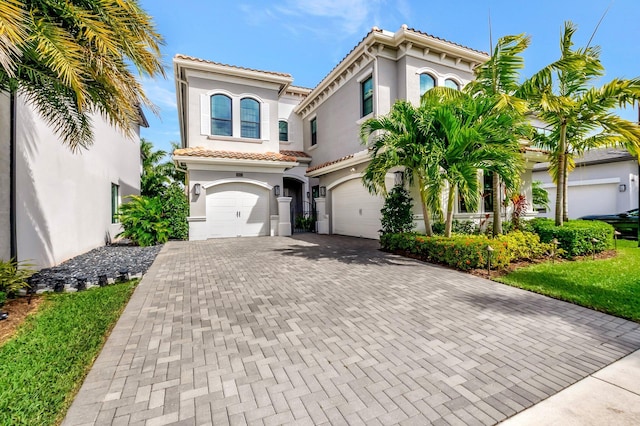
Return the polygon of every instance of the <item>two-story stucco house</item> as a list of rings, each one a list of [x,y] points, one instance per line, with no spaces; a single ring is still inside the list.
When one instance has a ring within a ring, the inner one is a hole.
[[[143,115],[139,123],[132,123],[135,137],[129,139],[99,116],[93,116],[95,142],[89,149],[76,152],[69,150],[54,131],[26,101],[23,96],[17,95],[12,100],[10,95],[3,92],[0,96],[0,259],[14,258],[31,263],[38,268],[52,266],[102,245],[114,238],[122,230],[116,215],[118,206],[127,195],[139,194],[141,165],[139,131],[140,125],[147,126]]]
[[[473,68],[488,59],[487,54],[403,26],[395,33],[373,28],[313,90],[292,86],[292,76],[285,74],[247,69],[179,55],[174,58],[174,64],[182,147],[174,152],[174,162],[188,173],[191,204],[190,239],[253,235],[290,235],[293,208],[289,204],[316,203],[318,232],[375,238],[379,236],[382,197],[369,194],[360,181],[371,154],[359,139],[360,126],[366,119],[387,114],[396,100],[405,99],[417,105],[424,91],[440,84],[459,89],[473,79]],[[467,212],[463,202],[458,203],[457,218],[480,219],[493,210],[488,195],[478,212]],[[540,154],[524,150],[527,161],[523,190],[530,197],[531,167],[540,160]],[[422,223],[420,206],[416,205],[415,218],[418,225]],[[388,188],[394,185],[394,173],[388,173]],[[490,176],[478,176],[485,182],[490,182]]]

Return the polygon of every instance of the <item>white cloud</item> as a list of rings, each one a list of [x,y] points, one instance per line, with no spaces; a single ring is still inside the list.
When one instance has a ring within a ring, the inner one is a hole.
[[[257,12],[256,7],[243,4],[239,6],[244,13],[250,25],[276,24],[295,35],[311,33],[319,37],[346,37],[367,31],[374,25],[380,25],[381,18],[390,14],[399,15],[406,19],[410,16],[410,8],[406,0],[282,0],[267,7]]]
[[[142,82],[145,93],[152,103],[159,107],[162,110],[176,110],[177,106],[175,92],[173,86],[173,82],[168,80],[155,80],[147,78],[143,78]]]

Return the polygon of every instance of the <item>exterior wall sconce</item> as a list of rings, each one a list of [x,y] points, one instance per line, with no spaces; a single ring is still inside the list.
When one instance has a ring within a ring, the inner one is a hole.
[[[280,196],[280,187],[279,185],[275,185],[273,188],[274,192],[274,194],[276,197]]]
[[[310,192],[308,191],[307,190],[306,195],[307,199],[311,198],[310,197]]]
[[[201,184],[199,183],[195,183],[193,187],[193,191],[195,195],[200,195],[201,193]]]
[[[324,186],[320,186],[319,191],[320,198],[321,197],[326,197],[326,187]]]
[[[404,173],[401,171],[396,171],[394,174],[394,183],[396,186],[400,186],[403,185],[404,181]]]
[[[627,188],[626,184],[620,184],[619,187],[619,192],[625,192]]]

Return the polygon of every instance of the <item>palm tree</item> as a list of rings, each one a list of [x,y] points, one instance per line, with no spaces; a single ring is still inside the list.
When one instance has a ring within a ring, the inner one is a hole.
[[[499,109],[495,97],[474,97],[446,88],[435,88],[425,94],[422,99],[419,129],[432,141],[432,159],[435,163],[427,183],[428,199],[439,198],[445,189],[448,188],[445,221],[445,236],[451,236],[454,208],[455,194],[462,198],[471,210],[475,210],[480,199],[479,182],[479,170],[490,171],[502,177],[509,187],[516,187],[519,183],[521,157],[518,150],[513,147],[515,142],[506,137],[512,130],[512,116],[508,114],[495,114]]]
[[[132,135],[131,123],[139,121],[140,105],[153,107],[128,64],[132,65],[141,76],[164,75],[159,48],[163,39],[157,32],[151,19],[135,0],[7,0],[0,3],[0,90],[23,94],[62,138],[72,150],[89,146],[93,138],[90,114],[100,114],[127,134]]]
[[[142,172],[140,181],[141,189],[141,195],[152,197],[161,195],[169,182],[166,171],[160,161],[166,156],[166,152],[162,150],[154,150],[153,144],[143,138],[140,143],[140,147],[142,163]]]
[[[503,143],[516,153],[520,151],[517,141],[518,137],[526,137],[529,133],[525,117],[528,108],[526,101],[516,96],[519,86],[520,76],[519,72],[524,66],[524,61],[521,54],[529,45],[531,39],[524,34],[501,37],[494,48],[490,58],[484,63],[475,68],[475,80],[465,86],[464,91],[474,97],[481,97],[490,98],[495,105],[495,113],[502,116],[507,115],[510,122],[502,124],[511,128],[513,132],[501,132],[502,140],[494,140],[493,143]],[[498,170],[492,170],[493,235],[500,235],[502,231],[502,218],[500,213],[501,197],[501,181],[509,180],[508,176],[502,176]],[[503,121],[507,117],[502,117]]]
[[[572,38],[576,30],[575,24],[566,21],[561,39],[561,56],[559,60],[547,66],[535,74],[522,85],[521,94],[528,99],[540,119],[547,123],[550,133],[536,135],[537,143],[551,152],[551,175],[557,187],[555,209],[555,221],[557,226],[561,226],[568,218],[568,204],[567,193],[568,175],[572,169],[573,156],[591,148],[621,144],[626,146],[632,152],[636,152],[640,147],[640,128],[637,124],[614,115],[612,111],[617,107],[632,105],[640,99],[640,77],[628,80],[614,79],[598,88],[593,86],[594,81],[604,75],[604,69],[599,58],[600,50],[597,46],[574,49]]]
[[[372,146],[372,158],[364,173],[363,182],[370,192],[386,195],[386,173],[393,168],[403,168],[409,184],[416,182],[419,190],[426,235],[433,236],[430,217],[430,211],[439,211],[439,198],[428,197],[427,190],[427,183],[429,176],[433,174],[434,161],[434,152],[430,141],[419,127],[419,120],[420,111],[407,101],[399,100],[393,105],[389,114],[385,116],[369,119],[362,124],[360,132],[363,143],[368,144],[370,136],[374,135]]]

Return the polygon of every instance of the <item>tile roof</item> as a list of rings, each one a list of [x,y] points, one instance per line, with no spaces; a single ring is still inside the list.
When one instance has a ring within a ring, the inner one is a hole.
[[[407,28],[407,31],[409,31],[413,32],[417,34],[423,35],[436,40],[440,41],[459,47],[485,55],[489,55],[487,52],[479,50],[457,43],[451,41],[446,39],[435,36],[419,30],[412,28]]]
[[[203,147],[192,147],[188,148],[184,148],[176,149],[172,155],[177,156],[204,157],[215,158],[234,159],[243,160],[281,161],[284,162],[297,162],[296,157],[279,153],[270,152],[262,153],[243,152],[219,151],[210,150]]]
[[[280,150],[280,154],[293,157],[304,158],[312,158],[312,157],[302,151],[294,151],[284,150]]]
[[[206,60],[186,55],[182,54],[176,54],[175,58],[194,61],[209,64],[223,66],[236,69],[264,73],[279,76],[292,78],[291,74],[278,72],[268,71],[255,69],[244,67]]]
[[[345,156],[335,160],[323,163],[322,164],[311,167],[306,170],[307,173],[326,167],[330,165],[336,164],[340,162],[345,161],[354,157],[355,155],[356,154],[352,154]]]

